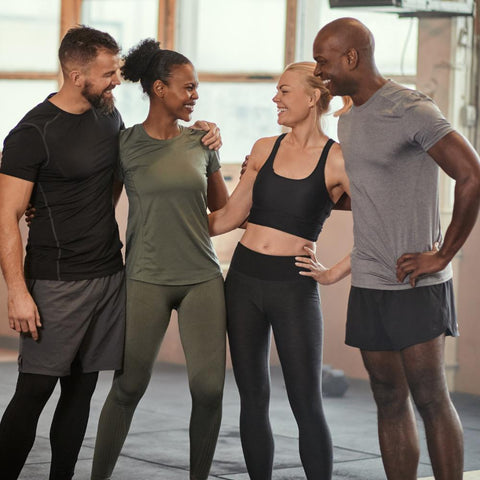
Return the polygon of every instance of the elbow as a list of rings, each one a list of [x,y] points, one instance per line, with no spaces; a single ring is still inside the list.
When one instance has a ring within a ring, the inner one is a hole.
[[[478,169],[478,171],[474,173],[476,174],[470,176],[468,181],[469,183],[469,194],[473,196],[472,197],[476,199],[478,205],[479,203],[480,205],[480,169]]]
[[[480,204],[480,166],[474,170],[464,174],[462,178],[456,180],[456,186],[462,194],[463,196],[468,197],[471,201],[475,201]]]

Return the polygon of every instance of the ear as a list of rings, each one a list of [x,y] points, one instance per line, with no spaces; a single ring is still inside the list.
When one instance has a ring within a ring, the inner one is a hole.
[[[73,84],[77,87],[82,87],[84,86],[83,75],[81,71],[77,70],[71,70],[68,74],[68,76]]]
[[[345,52],[345,57],[347,61],[348,66],[353,70],[354,69],[358,66],[359,60],[359,56],[358,51],[354,48],[350,48]]]
[[[166,85],[160,80],[156,80],[153,85],[153,93],[160,98],[163,98],[165,94],[165,89]]]
[[[316,107],[317,104],[320,99],[321,95],[320,89],[317,88],[313,90],[313,93],[310,98],[310,107]]]

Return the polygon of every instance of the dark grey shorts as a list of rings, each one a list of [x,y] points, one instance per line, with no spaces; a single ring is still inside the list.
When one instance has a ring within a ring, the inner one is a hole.
[[[19,366],[19,372],[41,374],[55,376],[65,376],[70,374],[71,365],[75,361],[83,372],[120,369],[122,365],[125,325],[125,289],[124,270],[110,276],[86,280],[74,281],[28,280],[27,284],[32,296],[38,307],[42,326],[39,330],[39,340],[35,342],[29,334],[20,334]]]
[[[379,351],[388,350],[401,350],[409,346],[428,341],[442,334],[458,336],[458,328],[456,317],[452,280],[445,283],[429,286],[411,288],[403,290],[385,290],[351,287],[348,305],[346,333],[346,344],[365,350]]]

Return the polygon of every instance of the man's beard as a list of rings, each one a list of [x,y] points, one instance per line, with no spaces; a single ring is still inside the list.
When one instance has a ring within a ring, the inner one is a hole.
[[[115,100],[113,96],[106,97],[104,94],[108,89],[104,90],[102,93],[98,94],[91,91],[91,84],[87,82],[84,87],[81,93],[84,97],[94,108],[98,110],[102,113],[107,115],[113,112],[115,105]]]

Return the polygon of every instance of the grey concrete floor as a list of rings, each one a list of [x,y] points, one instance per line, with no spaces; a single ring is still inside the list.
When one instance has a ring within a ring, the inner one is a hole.
[[[150,479],[173,480],[188,479],[188,423],[190,408],[190,400],[184,367],[158,363],[156,367],[150,386],[138,407],[130,432],[113,476],[114,480],[143,480]],[[343,398],[324,398],[325,408],[333,439],[334,449],[334,479],[375,480],[385,479],[378,447],[375,408],[367,382],[359,380],[349,380],[350,386]],[[297,429],[288,404],[281,371],[277,368],[272,368],[272,381],[271,417],[275,440],[274,480],[299,480],[305,478],[297,450]],[[239,401],[232,373],[228,370],[224,398],[224,414],[217,448],[209,479],[248,480],[242,455],[238,430]],[[465,434],[465,471],[480,471],[480,397],[454,393],[453,398],[463,423]],[[58,395],[57,390],[49,402],[40,420],[35,444],[19,480],[48,479],[50,449],[48,438],[49,426]],[[92,403],[91,417],[77,466],[75,479],[88,479],[93,451],[95,431],[99,413],[110,386],[112,373],[102,373]],[[5,408],[13,392],[16,379],[16,366],[14,362],[0,363],[0,411]],[[418,474],[419,478],[432,476],[422,428],[419,424],[421,442],[421,459]],[[465,478],[480,478],[470,473]]]

